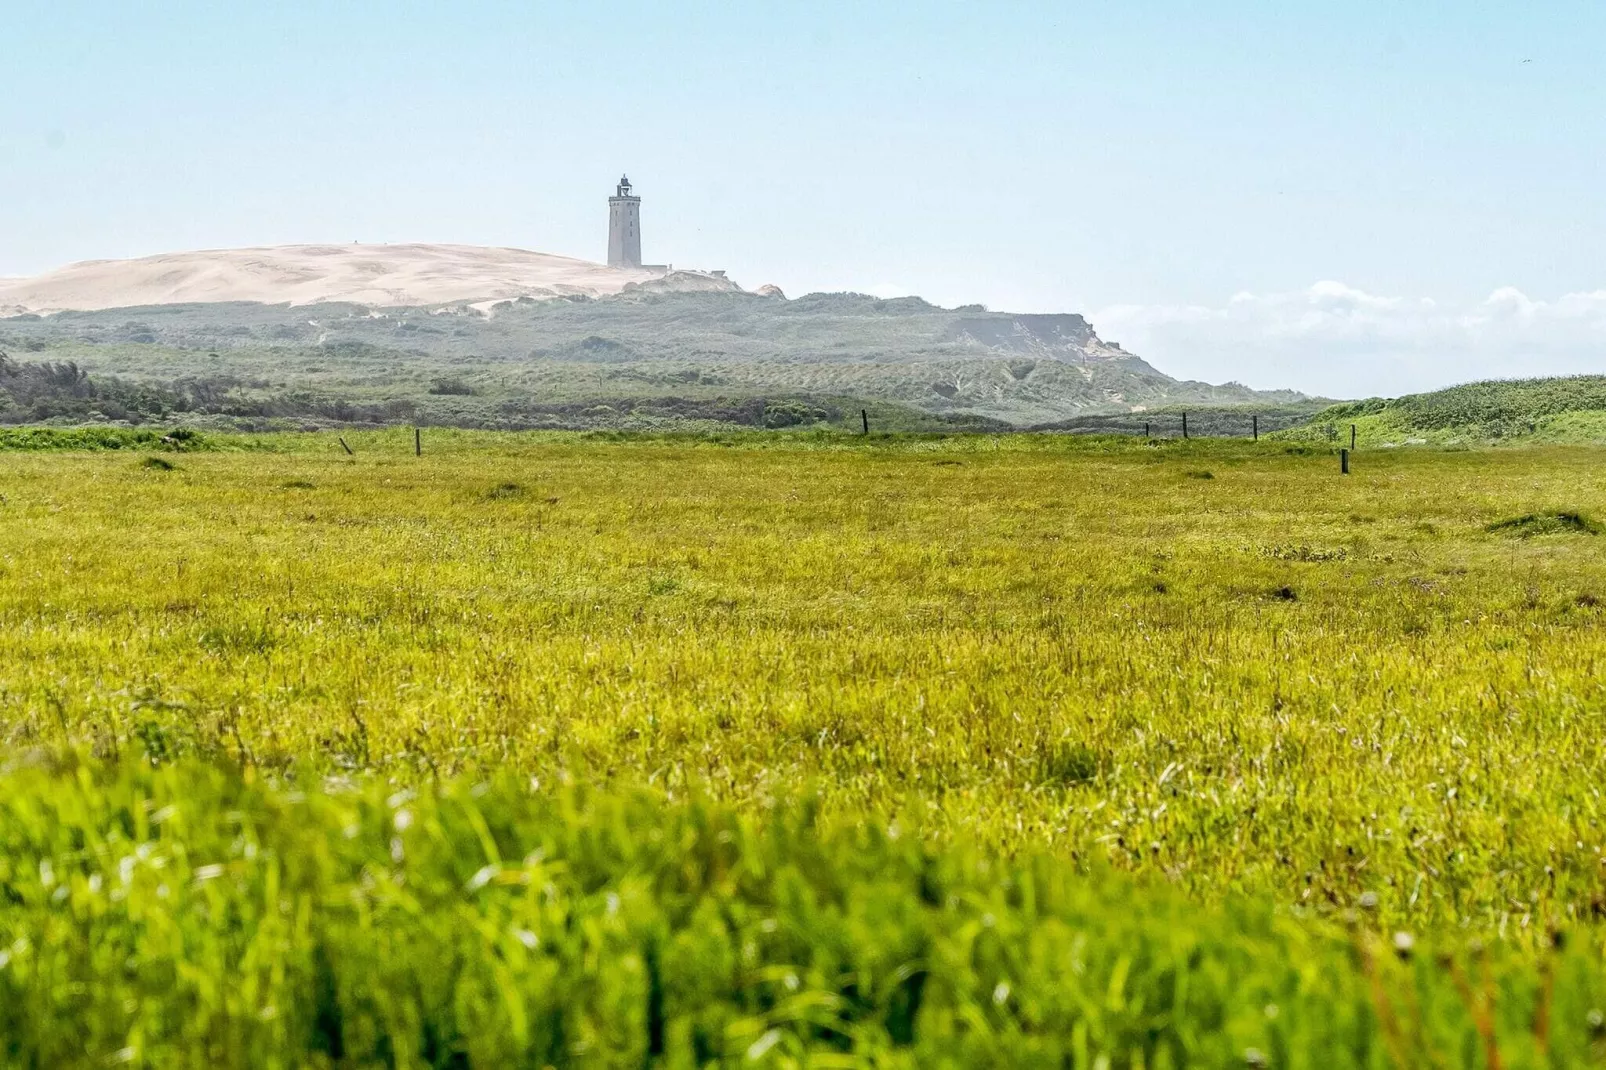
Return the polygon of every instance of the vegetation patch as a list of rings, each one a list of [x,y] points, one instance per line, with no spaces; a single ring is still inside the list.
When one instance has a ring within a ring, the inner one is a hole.
[[[1603,530],[1601,524],[1578,512],[1565,511],[1561,512],[1532,513],[1491,523],[1485,529],[1490,532],[1524,539],[1537,536],[1573,534],[1598,535]]]
[[[1084,742],[1073,740],[1056,740],[1044,745],[1042,757],[1042,780],[1046,785],[1071,786],[1089,782],[1097,778],[1108,766],[1108,756]]]
[[[22,427],[0,428],[0,451],[69,451],[152,450],[174,452],[196,452],[216,449],[219,445],[214,439],[187,428],[178,428],[165,431],[146,428],[128,428],[101,426],[64,428],[42,427]],[[245,439],[230,441],[231,448],[251,447]]]
[[[833,414],[829,410],[801,401],[790,400],[788,401],[772,401],[765,404],[763,412],[763,426],[770,428],[779,428],[792,427],[820,422],[831,418]]]
[[[1282,545],[1262,546],[1259,551],[1260,556],[1281,561],[1317,562],[1343,561],[1349,557],[1349,549],[1342,547],[1324,547],[1301,544],[1299,545]]]
[[[671,574],[661,573],[649,577],[648,584],[648,594],[654,596],[662,596],[674,594],[682,589],[683,583],[679,578]]]

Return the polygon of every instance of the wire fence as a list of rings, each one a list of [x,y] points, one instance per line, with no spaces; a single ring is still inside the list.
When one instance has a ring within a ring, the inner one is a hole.
[[[1144,412],[1082,416],[1038,425],[1032,430],[1080,434],[1127,435],[1154,438],[1225,437],[1250,439],[1308,422],[1311,414],[1299,412],[1271,412],[1249,413],[1239,411],[1202,409],[1188,412]]]

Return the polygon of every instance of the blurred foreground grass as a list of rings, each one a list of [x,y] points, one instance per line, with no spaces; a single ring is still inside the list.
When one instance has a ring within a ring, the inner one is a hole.
[[[934,847],[911,828],[824,824],[809,802],[739,814],[701,799],[532,785],[510,778],[399,789],[335,782],[298,792],[206,765],[77,767],[12,771],[0,803],[0,1052],[10,1065],[537,1067],[546,1065],[1209,1066],[1346,1067],[1480,1065],[1490,1049],[1508,1066],[1583,1066],[1606,1055],[1598,1008],[1606,994],[1597,947],[1551,950],[1535,962],[1504,948],[1444,951],[1378,931],[1364,909],[1342,928],[1280,919],[1268,906],[1235,900],[1202,908],[1163,888],[1141,890],[1105,871],[1086,876],[1041,853],[1003,862],[957,844]]]

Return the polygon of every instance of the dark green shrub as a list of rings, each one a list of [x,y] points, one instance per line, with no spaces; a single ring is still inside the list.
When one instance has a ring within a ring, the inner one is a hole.
[[[436,378],[428,389],[428,393],[435,395],[460,396],[470,396],[476,393],[475,389],[468,383],[458,378]]]
[[[1043,746],[1041,761],[1041,779],[1044,784],[1067,786],[1089,782],[1097,778],[1106,764],[1106,758],[1101,752],[1081,741],[1057,740]]]

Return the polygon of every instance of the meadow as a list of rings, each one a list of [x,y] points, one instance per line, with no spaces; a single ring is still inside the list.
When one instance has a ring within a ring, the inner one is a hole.
[[[0,1064],[291,1065],[969,1065],[1578,1066],[1606,1058],[1606,802],[1606,629],[1606,465],[1592,447],[1361,451],[1346,478],[1328,449],[1300,444],[1031,436],[581,435],[429,431],[416,458],[410,431],[325,434],[130,442],[134,449],[0,451],[0,958]]]

